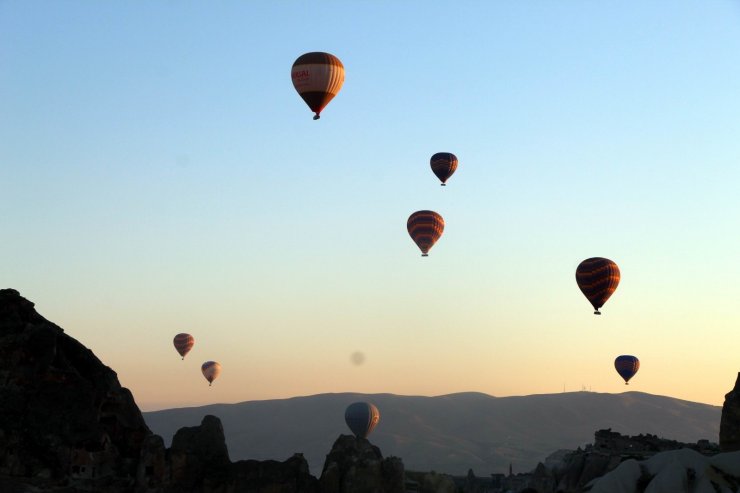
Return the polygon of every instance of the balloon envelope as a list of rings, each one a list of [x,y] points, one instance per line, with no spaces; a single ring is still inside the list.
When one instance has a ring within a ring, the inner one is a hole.
[[[354,435],[359,438],[366,438],[373,430],[379,422],[380,416],[377,407],[370,403],[364,402],[355,402],[347,407],[345,414],[345,420],[348,426]]]
[[[576,280],[580,289],[593,306],[595,310],[594,314],[600,314],[599,310],[615,291],[620,281],[620,271],[616,263],[608,259],[596,257],[587,259],[581,262],[577,268],[576,273]]]
[[[620,355],[615,360],[614,364],[616,370],[624,380],[627,386],[629,380],[636,374],[639,369],[640,365],[639,359],[637,357],[629,355]]]
[[[423,210],[415,212],[408,218],[407,225],[408,232],[412,239],[417,245],[422,252],[422,256],[428,256],[428,252],[441,236],[444,230],[445,223],[441,215],[433,211]]]
[[[321,112],[338,93],[344,83],[344,68],[342,63],[336,56],[323,52],[311,52],[300,56],[294,63],[291,70],[291,76],[294,87],[309,107],[315,113],[314,120],[319,119]]]
[[[193,336],[189,334],[185,333],[181,333],[174,336],[173,343],[177,351],[181,356],[183,360],[186,355],[192,348],[194,346],[195,340]]]
[[[458,161],[457,157],[454,154],[446,152],[441,152],[433,155],[430,160],[431,168],[433,172],[440,180],[443,186],[447,183],[446,182],[457,169]]]
[[[221,366],[218,362],[212,361],[208,361],[202,364],[201,369],[204,376],[208,381],[210,386],[215,379],[220,375],[221,371]]]

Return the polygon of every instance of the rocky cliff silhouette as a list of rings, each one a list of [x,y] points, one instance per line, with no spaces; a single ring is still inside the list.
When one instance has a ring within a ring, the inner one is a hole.
[[[720,446],[723,452],[740,451],[740,373],[739,371],[734,387],[730,392],[726,394],[722,412],[720,427]]]
[[[341,435],[327,458],[324,473],[319,480],[309,474],[308,464],[301,454],[296,454],[283,462],[246,460],[230,462],[221,422],[216,416],[205,416],[199,426],[182,428],[175,434],[171,447],[166,450],[162,438],[152,433],[146,425],[131,393],[120,385],[116,373],[104,364],[88,349],[36,312],[34,304],[10,288],[0,291],[0,493],[56,492],[142,493],[404,493],[404,469],[400,458],[383,459],[379,449],[368,442]]]

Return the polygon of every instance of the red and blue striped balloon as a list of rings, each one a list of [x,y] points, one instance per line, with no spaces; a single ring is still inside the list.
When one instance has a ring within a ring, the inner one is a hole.
[[[444,230],[445,224],[444,220],[441,215],[433,211],[425,210],[413,212],[407,221],[407,229],[409,234],[421,251],[423,256],[428,256],[428,252],[441,236]]]
[[[181,356],[184,361],[184,358],[192,348],[194,346],[195,340],[193,336],[189,334],[185,333],[181,333],[174,336],[173,343],[177,351]]]

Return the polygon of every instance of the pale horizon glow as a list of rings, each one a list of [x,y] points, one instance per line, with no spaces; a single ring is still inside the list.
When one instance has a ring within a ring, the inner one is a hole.
[[[113,369],[144,410],[343,392],[437,395],[474,391],[499,397],[587,390],[608,393],[638,391],[720,406],[740,372],[740,232],[740,97],[740,6],[733,1],[619,2],[483,2],[220,2],[215,5],[155,1],[145,3],[37,2],[0,2],[0,258],[0,288],[13,288]],[[299,54],[325,50],[341,58],[347,73],[344,87],[317,122],[291,85],[290,67]],[[574,273],[579,261],[597,255],[617,262],[623,281],[598,318],[575,284]],[[435,210],[446,219],[445,234],[424,259],[406,233],[406,218],[420,208]],[[460,167],[443,188],[428,167],[432,153],[455,152]],[[642,368],[626,387],[612,363],[620,354],[636,354]],[[180,331],[194,334],[196,345],[183,362],[171,342]],[[223,372],[210,389],[199,369],[207,359],[221,362]]]

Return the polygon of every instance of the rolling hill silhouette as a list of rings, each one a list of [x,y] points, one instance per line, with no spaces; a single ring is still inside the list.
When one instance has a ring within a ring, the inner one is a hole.
[[[507,471],[511,462],[515,472],[529,471],[557,449],[573,449],[592,442],[595,430],[608,428],[627,435],[652,434],[684,442],[695,442],[701,438],[717,442],[721,411],[720,407],[638,392],[615,394],[587,392],[562,393],[498,398],[480,393],[460,393],[434,397],[347,393],[325,394],[277,400],[252,401],[165,410],[143,413],[148,426],[168,444],[178,428],[198,424],[205,414],[214,414],[222,420],[231,459],[284,460],[297,451],[304,454],[314,475],[320,473],[326,455],[339,434],[350,434],[343,420],[345,407],[354,401],[369,401],[378,406],[381,416],[380,424],[369,438],[386,456],[394,455],[402,458],[407,469],[462,474],[472,467],[478,475]]]

